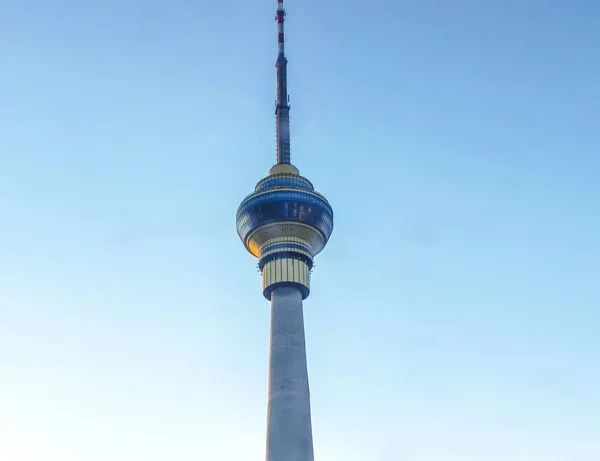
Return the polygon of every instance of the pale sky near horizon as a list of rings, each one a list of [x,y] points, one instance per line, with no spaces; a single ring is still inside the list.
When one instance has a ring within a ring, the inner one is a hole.
[[[600,116],[600,3],[590,0],[327,1],[286,0],[293,161],[333,203],[336,228],[327,249],[316,260],[311,296],[305,304],[316,461],[594,461],[600,459]],[[244,250],[235,231],[236,206],[273,164],[276,37],[275,0],[212,2],[204,0],[3,1],[0,8],[0,461],[220,461],[264,459],[269,318],[269,304],[262,296],[255,260]]]

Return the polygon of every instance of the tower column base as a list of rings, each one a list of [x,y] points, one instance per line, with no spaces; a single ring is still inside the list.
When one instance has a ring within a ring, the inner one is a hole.
[[[309,389],[306,354],[302,299],[302,294],[299,289],[292,287],[276,287],[271,294],[271,322],[267,433],[266,461],[314,461]]]

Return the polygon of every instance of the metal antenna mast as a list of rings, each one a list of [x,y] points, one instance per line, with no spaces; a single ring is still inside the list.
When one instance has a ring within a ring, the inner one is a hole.
[[[275,113],[276,115],[276,142],[277,144],[276,157],[277,164],[291,164],[290,151],[290,124],[289,115],[290,107],[288,102],[287,85],[287,61],[284,51],[284,24],[285,12],[283,4],[283,0],[278,0],[278,5],[276,18],[278,25],[278,57],[276,62],[277,76],[277,97]]]

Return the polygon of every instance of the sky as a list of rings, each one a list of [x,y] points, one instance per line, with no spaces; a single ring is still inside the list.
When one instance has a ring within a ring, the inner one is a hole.
[[[334,206],[335,230],[326,250],[317,258],[305,314],[316,460],[322,461],[591,461],[600,459],[600,181],[600,60],[600,4],[593,0],[369,0],[286,0],[286,29],[292,132],[292,160]],[[245,251],[235,231],[235,208],[273,164],[276,38],[275,1],[139,0],[74,1],[8,0],[0,3],[0,457],[7,461],[219,461],[264,459],[269,321],[269,303],[262,297],[255,259]]]

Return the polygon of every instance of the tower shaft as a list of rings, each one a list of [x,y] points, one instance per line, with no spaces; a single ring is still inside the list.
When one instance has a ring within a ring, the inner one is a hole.
[[[290,143],[290,127],[288,95],[287,90],[287,60],[285,56],[284,43],[284,29],[285,11],[283,5],[283,0],[278,0],[278,6],[276,18],[278,25],[278,57],[276,62],[277,76],[277,96],[275,113],[276,117],[276,162],[279,164],[291,164]]]
[[[269,372],[267,439],[266,461],[314,461],[309,390],[303,316],[302,294],[298,288],[285,286],[276,288],[271,295],[271,326]]]

